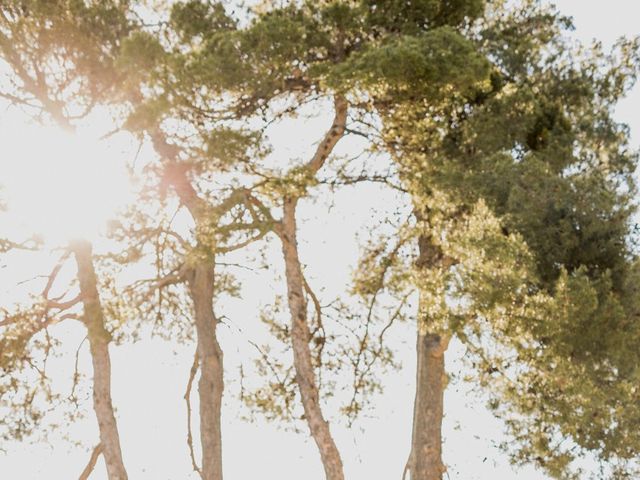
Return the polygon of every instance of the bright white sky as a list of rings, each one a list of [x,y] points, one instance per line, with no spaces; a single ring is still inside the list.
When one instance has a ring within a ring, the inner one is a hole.
[[[171,480],[194,479],[186,449],[185,408],[182,397],[193,353],[193,346],[177,347],[158,340],[146,341],[112,349],[114,394],[126,466],[133,480]],[[232,300],[219,307],[219,312],[228,315],[230,327],[220,327],[227,368],[227,391],[223,416],[225,476],[229,480],[258,478],[288,480],[321,480],[323,476],[317,452],[304,424],[300,425],[303,434],[287,431],[261,421],[248,423],[239,418],[247,412],[238,406],[237,367],[241,359],[253,354],[247,345],[245,335],[258,325],[257,312],[259,304],[269,302],[274,292],[282,293],[282,287],[255,273],[243,276],[246,294],[244,301]],[[385,392],[376,398],[373,410],[351,428],[335,421],[332,427],[344,459],[347,479],[400,479],[409,449],[414,382],[414,332],[410,324],[395,329],[392,340],[400,353],[403,369],[384,378]],[[373,212],[390,212],[395,206],[393,195],[373,187],[360,187],[358,198],[345,189],[333,200],[334,208],[328,211],[328,203],[319,198],[302,204],[301,251],[312,285],[330,285],[321,296],[330,300],[347,281],[358,254],[357,232],[363,228]],[[449,479],[466,480],[503,479],[542,480],[547,478],[531,468],[515,471],[493,445],[501,441],[501,425],[483,408],[483,402],[464,386],[454,382],[447,392],[445,402],[444,448]],[[48,445],[27,443],[1,446],[7,449],[6,454],[0,453],[0,477],[15,480],[76,479],[88,459],[87,449],[97,442],[95,420],[90,411],[88,417],[72,427],[72,437],[83,441],[85,449],[60,440]],[[575,16],[576,36],[582,40],[597,38],[610,45],[619,35],[640,35],[640,3],[628,0],[558,0],[557,4],[562,12]],[[4,154],[16,154],[26,144],[44,154],[53,147],[26,127],[26,118],[4,113],[0,117],[0,139]],[[640,142],[640,87],[636,88],[618,109],[618,118],[632,126],[634,147]],[[0,272],[0,301],[15,293],[15,271]],[[114,173],[104,173],[101,178],[118,185],[116,190],[103,191],[101,196],[118,197],[126,188]],[[82,329],[70,324],[66,337],[77,344],[84,335]],[[59,360],[60,375],[72,375],[72,358]],[[42,221],[50,222],[56,206],[43,205]],[[458,371],[455,345],[448,360],[450,372]],[[296,136],[287,131],[288,149],[295,149],[292,137],[308,143],[302,133]],[[92,478],[98,480],[107,479],[101,460]],[[44,199],[48,183],[44,180],[38,188]],[[80,358],[85,366],[89,358],[85,346]],[[1,164],[3,183],[11,184]],[[333,412],[338,405],[328,402],[327,412]],[[273,269],[280,271],[279,259]],[[68,193],[62,200],[69,203]]]

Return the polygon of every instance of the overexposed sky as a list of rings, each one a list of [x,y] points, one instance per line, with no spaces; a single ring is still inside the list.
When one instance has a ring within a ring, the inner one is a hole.
[[[193,345],[175,346],[159,340],[146,340],[112,349],[113,363],[114,404],[117,410],[125,463],[132,480],[171,480],[194,479],[186,447],[185,408],[182,397],[193,355]],[[245,337],[260,327],[257,313],[260,305],[270,301],[274,293],[284,293],[284,285],[271,282],[272,274],[241,273],[244,284],[244,300],[229,300],[216,308],[230,319],[219,331],[225,353],[227,391],[224,404],[224,470],[227,479],[322,480],[323,474],[316,449],[303,424],[299,425],[303,433],[296,433],[259,420],[253,423],[243,421],[246,410],[239,407],[237,366],[253,353]],[[391,335],[404,368],[384,378],[385,391],[375,399],[374,409],[350,428],[341,421],[334,422],[332,427],[342,454],[348,479],[399,480],[409,451],[414,382],[414,329],[407,324],[395,328]],[[397,200],[394,194],[374,186],[359,186],[357,196],[350,188],[338,192],[331,202],[318,196],[301,204],[301,255],[312,285],[329,285],[322,295],[324,300],[331,300],[347,282],[358,253],[356,234],[366,228],[372,214],[391,213],[396,207]],[[501,441],[501,425],[484,408],[481,400],[464,385],[454,382],[445,395],[445,459],[449,467],[447,479],[464,480],[505,479],[542,480],[547,477],[531,468],[515,471],[493,445]],[[15,480],[50,480],[77,478],[88,458],[88,449],[98,442],[95,420],[90,410],[87,418],[71,427],[71,435],[85,443],[82,448],[61,440],[49,445],[27,443],[3,445],[7,453],[0,453],[0,478]],[[596,38],[610,45],[619,35],[640,35],[640,3],[632,0],[561,0],[556,2],[562,12],[575,17],[576,37],[585,41]],[[634,147],[640,144],[640,88],[636,88],[617,110],[618,118],[631,126]],[[19,142],[10,142],[9,133],[21,119],[3,114],[0,118],[0,140],[19,149]],[[293,151],[317,139],[303,137],[307,131],[322,131],[308,128],[298,136],[287,131],[287,149]],[[65,334],[71,345],[77,345],[84,335],[80,326],[70,324]],[[71,376],[73,357],[59,359],[59,372],[62,377]],[[448,359],[449,371],[458,371],[459,348],[454,345]],[[107,479],[101,460],[92,478],[98,480]],[[9,278],[6,272],[0,272],[1,290],[6,294]],[[83,365],[89,365],[86,344],[80,356]],[[338,402],[327,401],[326,412],[335,412]],[[281,273],[280,259],[276,254],[272,270]],[[277,254],[277,243],[270,247]],[[341,145],[343,153],[349,145]]]

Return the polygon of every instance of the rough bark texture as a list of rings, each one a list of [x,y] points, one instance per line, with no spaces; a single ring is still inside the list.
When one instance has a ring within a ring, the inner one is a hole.
[[[224,389],[223,378],[223,354],[216,335],[217,320],[213,310],[213,299],[215,283],[215,253],[208,247],[197,245],[203,258],[198,258],[195,263],[187,272],[190,295],[194,306],[198,361],[200,368],[200,376],[198,384],[202,458],[201,477],[205,480],[222,480],[222,457],[221,416],[222,398]],[[209,216],[214,208],[200,197],[187,176],[186,166],[180,161],[178,147],[168,143],[162,133],[158,131],[151,136],[155,150],[165,159],[165,173],[163,182],[165,187],[172,186],[183,204],[189,211],[197,226],[206,225],[210,220]]]
[[[440,326],[434,326],[424,312],[422,297],[419,301],[417,324],[417,342],[416,346],[417,356],[416,390],[414,404],[411,450],[407,467],[411,480],[441,480],[445,469],[442,459],[442,442],[441,431],[443,415],[443,396],[446,385],[445,354],[449,341],[448,335],[438,332]],[[419,257],[417,263],[417,268],[430,268],[448,263],[449,259],[443,257],[440,249],[433,245],[429,237],[423,236],[419,240]]]
[[[197,337],[197,351],[200,368],[200,376],[198,385],[200,422],[200,433],[202,449],[202,479],[207,480],[222,480],[222,456],[221,415],[222,399],[224,387],[223,380],[223,360],[222,351],[216,337],[217,321],[213,312],[214,272],[213,262],[204,261],[194,266],[188,277],[189,286],[194,306]]]
[[[94,408],[99,427],[100,440],[109,480],[124,480],[128,478],[123,461],[118,430],[113,408],[111,394],[111,368],[109,351],[110,335],[105,326],[104,317],[97,287],[97,281],[92,258],[92,248],[90,243],[85,241],[77,241],[72,244],[72,248],[78,268],[78,277],[84,310],[83,320],[87,328],[93,367],[93,396]]]
[[[445,469],[442,461],[441,436],[441,429],[443,414],[443,396],[445,385],[445,373],[444,356],[447,341],[439,335],[425,333],[422,328],[418,328],[417,341],[417,368],[411,453],[408,468],[411,480],[441,480]]]
[[[304,295],[304,283],[297,249],[295,211],[295,200],[287,199],[284,205],[284,212],[282,224],[282,245],[285,262],[288,296],[288,303],[291,315],[291,338],[293,349],[296,378],[301,397],[306,419],[311,433],[319,449],[327,480],[344,480],[342,461],[339,452],[331,434],[328,422],[324,419],[319,401],[319,395],[311,358],[311,351],[309,346],[310,334],[307,316],[307,307]]]
[[[327,480],[344,480],[342,461],[328,424],[322,413],[309,342],[310,332],[307,315],[307,306],[304,294],[304,280],[298,253],[297,242],[296,209],[298,196],[286,196],[283,201],[283,216],[279,233],[281,240],[285,266],[288,296],[288,304],[291,316],[291,337],[296,377],[306,419],[312,436],[319,449]],[[347,101],[341,97],[335,97],[335,117],[330,129],[320,143],[314,155],[306,166],[314,175],[323,165],[335,146],[344,134],[347,115]]]

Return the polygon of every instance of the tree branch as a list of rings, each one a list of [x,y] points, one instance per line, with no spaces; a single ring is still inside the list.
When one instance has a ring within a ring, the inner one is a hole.
[[[341,95],[336,95],[334,102],[335,114],[333,122],[329,130],[325,135],[323,139],[320,143],[314,155],[308,164],[308,167],[314,175],[321,168],[339,140],[344,136],[346,129],[346,124],[348,109],[348,101]]]
[[[93,471],[97,462],[98,458],[102,452],[102,444],[98,444],[93,450],[88,463],[80,475],[79,480],[87,480]]]
[[[196,352],[193,363],[191,368],[184,398],[187,406],[187,442],[193,469],[198,473],[201,478],[204,478],[201,470],[197,464],[194,451],[191,424],[192,413],[190,399],[193,382],[199,366],[199,359],[197,351]]]

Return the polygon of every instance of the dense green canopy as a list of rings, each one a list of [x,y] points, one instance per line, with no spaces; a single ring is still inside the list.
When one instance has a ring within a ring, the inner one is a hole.
[[[406,300],[405,292],[420,291],[423,330],[460,339],[470,351],[469,374],[485,391],[496,414],[505,419],[513,442],[506,446],[516,463],[534,463],[556,478],[581,478],[577,458],[595,458],[603,465],[601,477],[633,478],[640,449],[640,299],[637,292],[640,273],[635,235],[637,153],[630,148],[628,129],[614,120],[613,109],[635,81],[640,63],[638,41],[621,40],[611,52],[576,45],[568,34],[572,22],[538,1],[429,0],[376,2],[368,0],[263,2],[249,11],[228,2],[191,0],[163,5],[156,13],[159,23],[142,23],[136,2],[1,2],[0,54],[16,75],[20,95],[9,99],[27,105],[34,99],[55,118],[66,118],[98,103],[116,105],[126,112],[125,128],[172,151],[153,168],[153,202],[164,203],[169,184],[179,177],[190,186],[195,205],[193,249],[170,257],[191,267],[195,258],[214,262],[215,254],[258,241],[270,232],[284,237],[275,211],[307,195],[326,156],[297,167],[265,161],[270,148],[264,132],[273,123],[303,115],[308,104],[325,106],[331,101],[348,119],[336,129],[365,138],[367,150],[391,158],[395,171],[385,179],[402,190],[414,217],[388,244],[386,239],[366,253],[352,290],[366,300],[386,289]],[[324,344],[340,340],[323,332],[320,304],[305,284],[319,323],[307,340],[315,345],[313,367],[321,372]],[[379,175],[372,160],[352,183]],[[290,392],[277,386],[276,393],[291,401]],[[25,69],[34,57],[43,68]],[[275,401],[264,408],[284,413]],[[229,241],[240,231],[248,241]],[[212,176],[224,186],[210,189]],[[289,330],[279,330],[285,341]]]

